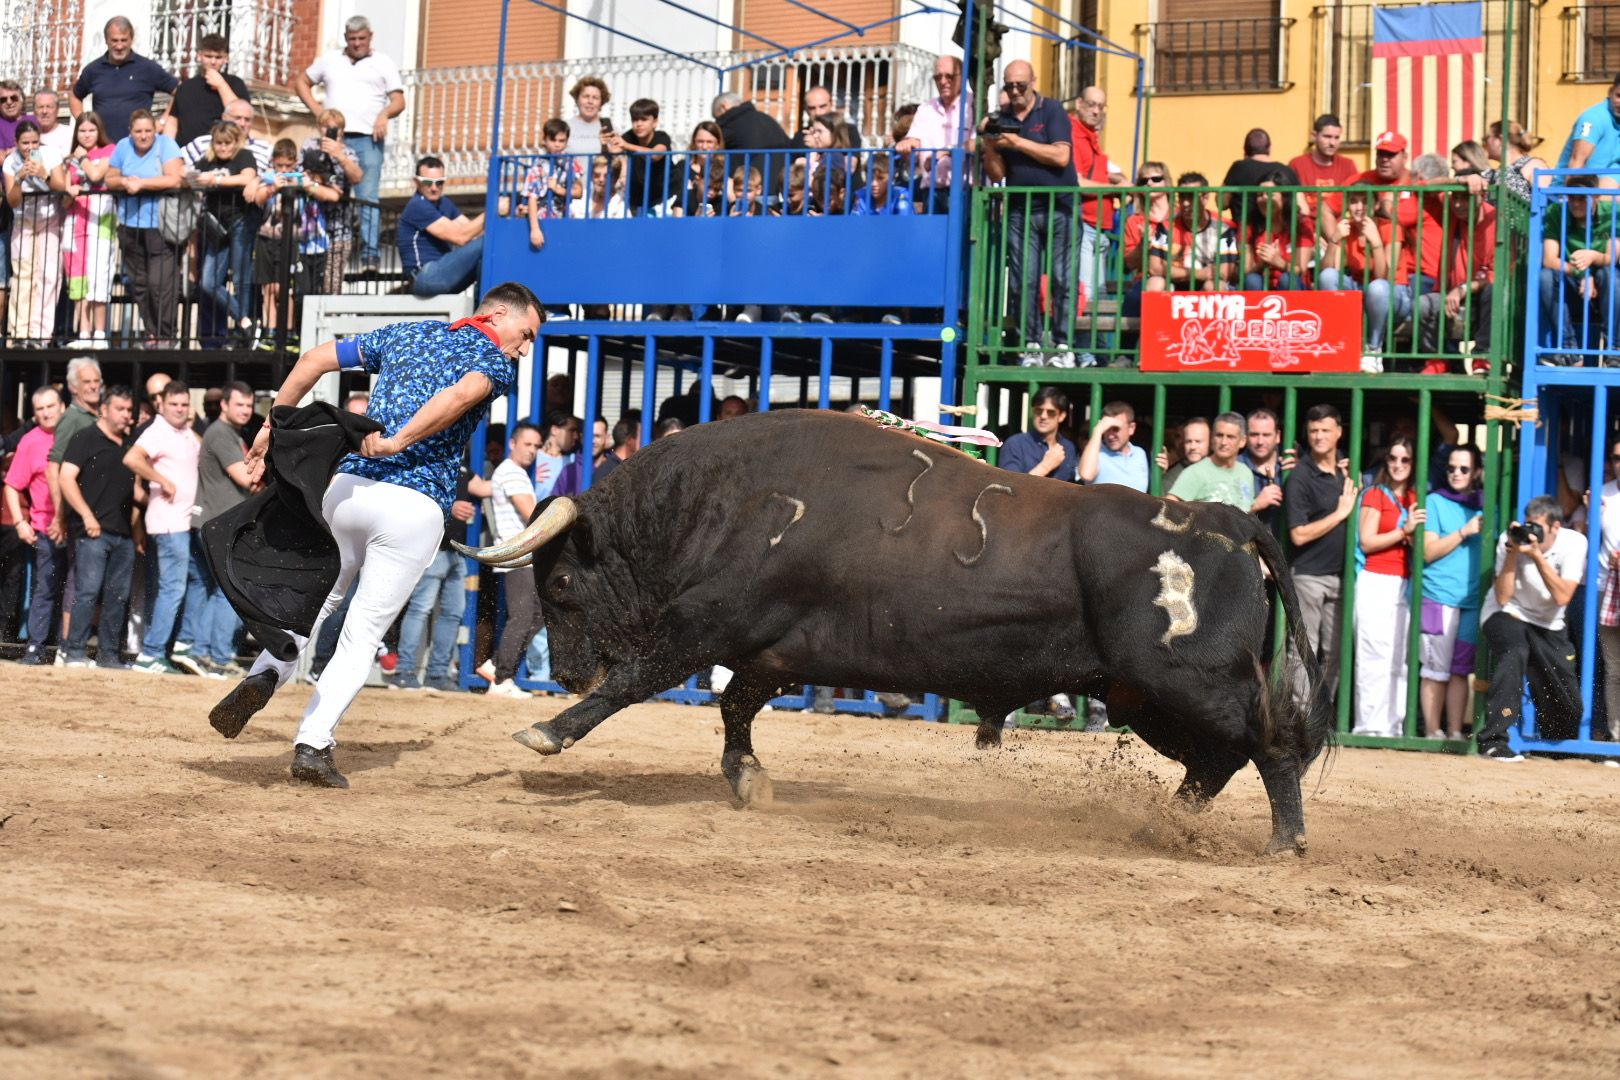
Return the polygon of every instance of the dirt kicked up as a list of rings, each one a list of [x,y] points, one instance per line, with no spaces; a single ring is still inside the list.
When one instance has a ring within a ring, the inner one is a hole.
[[[5,667],[0,806],[0,1077],[748,1077],[1227,1076],[1616,1077],[1620,1068],[1620,771],[1580,761],[1508,763],[1346,749],[1308,799],[1309,857],[1260,858],[1269,820],[1258,776],[1246,769],[1207,814],[1189,820],[1166,808],[1180,770],[1128,738],[1015,733],[1001,752],[975,752],[970,727],[766,713],[755,742],[776,784],[772,810],[736,810],[720,773],[717,710],[645,705],[612,720],[563,756],[542,760],[507,735],[561,705],[367,690],[339,732],[348,793],[290,784],[288,738],[308,689],[288,689],[232,744],[218,739],[204,719],[222,684],[133,674]]]

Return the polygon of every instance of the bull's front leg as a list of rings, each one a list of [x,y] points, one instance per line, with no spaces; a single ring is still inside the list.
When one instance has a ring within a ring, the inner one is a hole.
[[[762,807],[772,805],[773,789],[770,778],[754,753],[751,741],[751,725],[757,713],[778,691],[778,687],[745,672],[738,672],[720,698],[725,737],[721,768],[738,800],[747,806]]]
[[[1265,850],[1268,855],[1295,853],[1303,855],[1306,848],[1306,841],[1301,788],[1301,769],[1297,759],[1291,755],[1267,755],[1257,757],[1255,762],[1263,781],[1270,805],[1273,824],[1273,834]]]
[[[679,681],[682,675],[672,673],[673,668],[665,658],[655,660],[641,659],[620,663],[580,701],[549,721],[541,721],[512,734],[515,741],[543,755],[554,755],[572,746],[608,717],[629,706],[644,701]]]

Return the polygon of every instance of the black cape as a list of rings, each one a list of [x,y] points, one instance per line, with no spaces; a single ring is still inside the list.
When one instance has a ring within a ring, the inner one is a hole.
[[[202,547],[211,571],[238,614],[261,645],[282,661],[293,661],[299,652],[292,633],[308,637],[324,602],[338,578],[341,556],[321,513],[322,500],[337,465],[345,455],[358,450],[367,434],[384,430],[379,421],[321,402],[298,408],[279,406],[271,409],[272,442],[266,458],[266,488],[202,525]]]

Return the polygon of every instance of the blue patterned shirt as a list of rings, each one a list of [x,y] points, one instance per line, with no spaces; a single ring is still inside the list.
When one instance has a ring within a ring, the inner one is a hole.
[[[516,366],[482,331],[470,326],[454,330],[440,320],[395,323],[358,336],[363,370],[381,376],[372,390],[367,415],[383,423],[386,436],[393,436],[435,395],[455,385],[470,371],[484,375],[491,383],[492,397],[466,413],[447,428],[390,457],[366,458],[351,453],[338,464],[337,471],[412,488],[436,500],[447,517],[455,497],[457,476],[465,448],[494,397],[505,395],[516,377]]]

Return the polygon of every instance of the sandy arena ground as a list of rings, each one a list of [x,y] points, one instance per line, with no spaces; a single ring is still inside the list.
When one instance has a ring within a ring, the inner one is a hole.
[[[1620,1068],[1620,771],[1580,761],[1505,763],[1347,749],[1307,804],[1311,856],[1261,859],[1268,814],[1252,768],[1197,820],[1166,809],[1179,770],[1132,740],[1079,734],[1015,733],[1001,752],[976,753],[969,727],[765,713],[755,743],[776,784],[773,810],[734,809],[718,770],[719,712],[678,706],[638,706],[558,758],[541,759],[506,736],[563,705],[367,690],[348,715],[337,757],[354,790],[328,793],[288,782],[289,738],[308,689],[290,688],[233,744],[217,738],[204,719],[222,684],[129,674],[5,667],[0,725],[0,1075],[7,1077],[1047,1077],[1617,1077]]]

